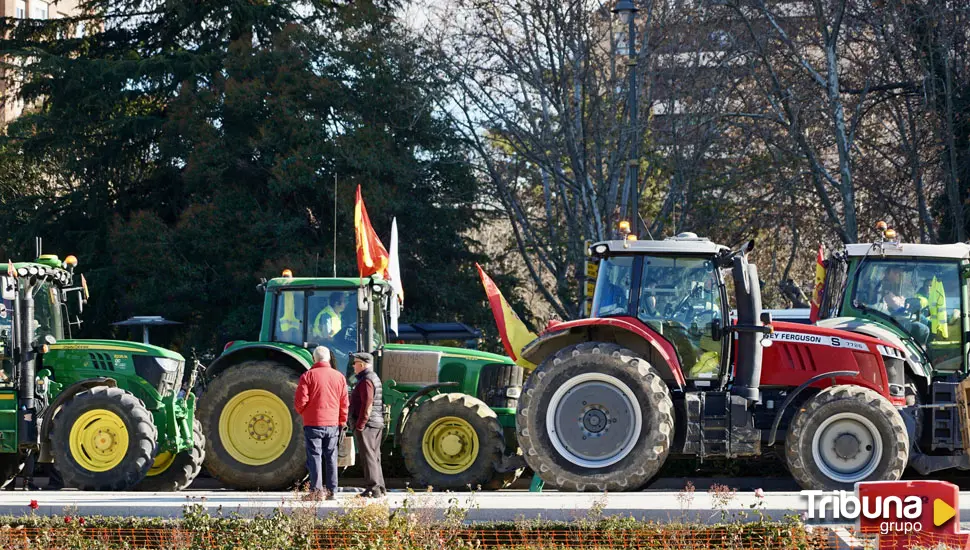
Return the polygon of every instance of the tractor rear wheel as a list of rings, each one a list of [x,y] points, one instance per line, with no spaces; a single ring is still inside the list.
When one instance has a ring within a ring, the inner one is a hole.
[[[55,465],[62,477],[65,486],[86,490],[127,490],[142,481],[152,464],[155,453],[157,434],[151,414],[140,400],[133,395],[119,388],[101,386],[80,392],[64,405],[53,419],[51,439]]]
[[[796,413],[788,430],[786,441],[786,460],[790,472],[804,490],[851,490],[858,481],[892,481],[900,478],[907,465],[909,449],[909,439],[902,416],[885,397],[870,389],[852,385],[839,385],[824,389],[804,403]]]
[[[438,489],[477,489],[481,486],[486,486],[497,476],[496,467],[500,464],[505,447],[503,433],[496,414],[482,401],[469,395],[457,393],[443,393],[423,402],[407,416],[402,432],[402,452],[408,472],[414,477],[416,486]]]
[[[653,367],[633,352],[614,344],[591,342],[566,347],[544,361],[527,379],[517,412],[518,441],[523,450],[527,464],[546,482],[562,490],[585,491],[621,491],[638,489],[651,479],[662,466],[670,450],[674,434],[673,406],[667,386]]]
[[[200,399],[197,415],[202,424],[206,443],[205,466],[212,475],[231,488],[245,490],[284,490],[292,488],[306,475],[305,448],[301,419],[294,409],[294,398],[299,376],[293,369],[274,361],[249,361],[228,368],[208,384],[208,388]]]
[[[142,491],[165,492],[181,491],[189,486],[201,471],[205,455],[205,438],[200,421],[195,418],[193,426],[193,447],[176,454],[168,452],[158,453],[155,457],[154,461],[145,478],[136,488]]]

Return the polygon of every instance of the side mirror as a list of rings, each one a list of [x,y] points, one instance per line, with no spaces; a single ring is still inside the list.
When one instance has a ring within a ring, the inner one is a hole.
[[[748,254],[753,251],[755,247],[753,238],[744,243],[741,247],[741,252],[745,254]]]

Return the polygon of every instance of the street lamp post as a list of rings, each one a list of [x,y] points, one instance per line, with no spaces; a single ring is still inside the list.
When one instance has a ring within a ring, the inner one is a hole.
[[[630,155],[627,161],[629,188],[634,194],[632,202],[633,211],[632,222],[632,234],[638,236],[640,227],[639,206],[640,189],[639,184],[639,140],[637,136],[638,112],[637,66],[636,33],[636,15],[638,9],[631,0],[618,0],[612,11],[628,26],[628,45],[627,49],[628,61],[629,94],[628,105],[628,134],[630,138]]]

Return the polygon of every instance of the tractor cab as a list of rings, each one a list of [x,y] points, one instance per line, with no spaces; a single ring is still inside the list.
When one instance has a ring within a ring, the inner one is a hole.
[[[730,264],[719,264],[718,258],[727,256],[729,249],[688,232],[662,241],[623,240],[598,243],[591,247],[592,256],[601,258],[592,307],[592,318],[634,318],[668,342],[673,348],[688,384],[708,387],[724,373],[724,359],[730,356],[730,338],[723,338],[730,312],[724,274]],[[760,312],[751,312],[751,316],[760,317]]]
[[[967,296],[970,271],[970,245],[963,243],[939,245],[906,243],[897,242],[893,229],[884,229],[891,237],[871,243],[851,244],[827,258],[825,284],[819,316],[821,326],[843,327],[852,324],[855,330],[895,341],[910,352],[912,375],[918,378],[968,373],[967,355],[970,349],[965,338],[968,329]]]
[[[263,318],[259,340],[263,342],[278,342],[310,349],[323,344],[334,354],[334,365],[349,375],[349,354],[358,351],[372,352],[382,348],[386,341],[386,303],[391,292],[390,284],[379,278],[293,278],[287,269],[282,277],[275,278],[262,285],[266,295]]]

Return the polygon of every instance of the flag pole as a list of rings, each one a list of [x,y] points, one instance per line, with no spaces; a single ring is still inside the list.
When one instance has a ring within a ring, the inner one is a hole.
[[[337,175],[335,171],[334,176],[334,204],[333,227],[333,277],[337,278],[337,257],[336,259],[337,251]]]

